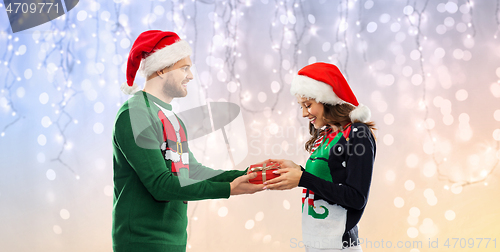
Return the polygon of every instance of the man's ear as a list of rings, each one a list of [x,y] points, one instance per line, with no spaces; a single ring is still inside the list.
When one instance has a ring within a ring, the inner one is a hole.
[[[156,72],[158,76],[158,77],[162,78],[160,74],[163,74],[163,70],[157,70]]]

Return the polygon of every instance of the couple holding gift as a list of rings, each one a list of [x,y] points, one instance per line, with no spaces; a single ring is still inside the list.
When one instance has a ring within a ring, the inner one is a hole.
[[[291,93],[296,96],[304,117],[309,119],[310,138],[305,144],[305,149],[311,154],[304,168],[289,160],[267,160],[260,166],[279,166],[279,169],[267,170],[267,180],[262,184],[249,183],[264,173],[247,171],[217,171],[201,165],[189,151],[185,126],[172,111],[171,100],[175,98],[187,96],[186,84],[192,79],[190,55],[192,51],[188,43],[172,32],[153,30],[141,33],[132,46],[127,63],[127,83],[121,87],[125,93],[134,94],[118,111],[113,132],[114,199],[112,232],[114,252],[161,251],[186,251],[187,231],[187,201],[222,198],[240,194],[251,194],[265,189],[280,190],[303,187],[302,208],[303,241],[306,245],[306,251],[362,251],[357,243],[358,233],[357,226],[367,202],[375,155],[374,123],[369,121],[370,113],[368,108],[359,104],[342,74],[336,66],[325,63],[316,63],[303,67],[292,81]],[[137,70],[147,78],[144,88],[140,92],[134,82]]]

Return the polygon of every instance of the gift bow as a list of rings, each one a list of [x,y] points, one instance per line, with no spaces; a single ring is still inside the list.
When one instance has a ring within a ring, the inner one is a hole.
[[[276,163],[272,163],[271,166],[267,167],[267,163],[265,163],[261,166],[263,167],[254,167],[249,170],[252,172],[262,171],[262,182],[265,182],[266,180],[266,171],[268,170],[277,169],[278,167]]]

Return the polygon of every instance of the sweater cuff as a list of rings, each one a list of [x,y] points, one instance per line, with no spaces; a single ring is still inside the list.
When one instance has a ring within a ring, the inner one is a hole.
[[[308,172],[307,171],[303,171],[302,174],[301,178],[300,178],[298,186],[307,188],[311,188],[311,186],[316,178],[315,176]]]
[[[230,197],[231,189],[231,187],[230,182],[223,182],[224,186],[225,186],[224,190],[224,194],[223,198],[227,198],[226,199]]]
[[[210,197],[207,198],[214,199],[219,199],[224,198],[226,199],[230,197],[231,188],[230,183],[231,182],[208,182],[212,185],[209,186],[213,189],[211,189],[212,192]]]

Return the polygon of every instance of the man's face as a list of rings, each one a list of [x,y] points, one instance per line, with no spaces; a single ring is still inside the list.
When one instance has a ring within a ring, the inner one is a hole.
[[[193,79],[193,75],[190,70],[192,63],[189,56],[175,63],[172,67],[166,69],[167,72],[161,76],[165,78],[165,82],[163,86],[163,93],[169,97],[173,98],[180,97],[185,97],[187,94],[187,83]]]

